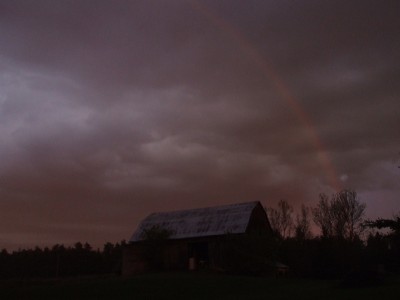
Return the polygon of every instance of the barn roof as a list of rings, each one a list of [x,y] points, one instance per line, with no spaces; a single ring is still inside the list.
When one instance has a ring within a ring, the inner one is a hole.
[[[171,232],[170,239],[176,239],[209,236],[222,235],[228,233],[245,233],[249,222],[251,214],[256,206],[261,204],[258,202],[251,202],[204,208],[177,211],[153,213],[146,217],[140,224],[132,236],[129,242],[134,242],[142,240],[144,231],[150,229],[155,226],[165,229]]]

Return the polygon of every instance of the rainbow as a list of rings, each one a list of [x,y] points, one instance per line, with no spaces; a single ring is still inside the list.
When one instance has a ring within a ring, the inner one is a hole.
[[[260,69],[262,73],[274,87],[275,91],[278,95],[287,105],[297,117],[300,124],[305,128],[309,135],[309,139],[317,153],[317,158],[326,175],[327,182],[334,190],[339,191],[341,187],[336,170],[320,137],[319,136],[316,127],[309,116],[290,90],[288,86],[282,79],[267,60],[240,30],[215,13],[204,4],[196,0],[189,1],[194,10],[205,17],[220,30],[231,38],[240,48],[243,53]]]

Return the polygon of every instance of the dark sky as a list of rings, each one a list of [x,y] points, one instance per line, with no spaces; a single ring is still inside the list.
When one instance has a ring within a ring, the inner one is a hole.
[[[356,189],[360,201],[367,203],[367,217],[389,217],[400,210],[400,83],[400,1],[336,1],[227,1],[105,1],[1,0],[0,8],[0,249],[87,241],[95,245],[128,239],[140,220],[151,212],[259,200],[266,206],[273,206],[282,198],[296,206],[316,204],[320,192],[330,194],[339,188]]]

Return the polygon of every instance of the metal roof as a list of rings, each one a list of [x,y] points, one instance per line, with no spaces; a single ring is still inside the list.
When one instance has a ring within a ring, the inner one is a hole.
[[[252,211],[260,202],[249,202],[245,203],[235,204],[221,206],[168,212],[161,212],[151,214],[142,221],[132,236],[129,242],[135,242],[143,239],[143,231],[151,229],[154,225],[171,232],[170,239],[176,239],[198,237],[220,235],[228,233],[245,233]]]

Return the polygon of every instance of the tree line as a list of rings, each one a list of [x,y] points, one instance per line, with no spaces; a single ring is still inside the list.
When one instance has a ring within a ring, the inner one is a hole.
[[[250,274],[262,274],[265,270],[261,264],[266,262],[273,267],[278,262],[287,265],[294,276],[319,278],[347,278],[352,281],[367,282],[378,282],[383,274],[400,274],[400,214],[390,219],[364,220],[366,205],[360,202],[355,191],[344,190],[329,196],[321,194],[315,207],[302,206],[296,214],[288,201],[280,200],[277,206],[266,209],[273,232],[273,236],[268,238],[252,237],[238,238],[231,235],[226,236],[226,248],[227,257],[226,270],[233,273]],[[87,243],[78,243],[69,247],[57,244],[52,247],[26,249],[10,252],[4,249],[0,251],[0,279],[15,278],[23,279],[30,278],[63,278],[67,277],[109,274],[119,274],[122,266],[122,253],[126,243],[124,241],[115,244],[107,243],[100,249],[94,249]],[[158,229],[147,233],[146,239],[150,245],[148,255],[157,257],[160,246],[158,242],[166,239],[168,234]],[[319,228],[319,235],[312,232],[314,227]]]
[[[119,243],[105,243],[102,249],[93,249],[90,244],[78,242],[73,246],[67,247],[58,243],[51,248],[47,247],[43,248],[37,247],[33,249],[22,249],[17,251],[9,252],[3,248],[0,253],[0,279],[4,279],[15,278],[20,279],[43,278],[59,278],[107,274],[119,274],[121,269],[122,257],[122,249],[126,243],[123,241]]]
[[[325,194],[321,194],[315,207],[307,207],[302,205],[299,212],[295,214],[292,206],[286,200],[280,200],[276,208],[266,208],[276,242],[276,258],[289,266],[296,275],[323,278],[347,278],[351,281],[357,280],[361,282],[368,281],[377,281],[385,274],[400,274],[400,215],[395,216],[391,219],[385,219],[369,220],[364,218],[366,206],[357,199],[357,192],[350,190],[343,190],[329,197]],[[312,226],[319,228],[319,234],[313,234]]]
[[[311,219],[320,230],[322,237],[327,238],[347,239],[352,240],[359,238],[360,234],[365,228],[362,223],[366,205],[358,201],[356,192],[349,190],[343,190],[329,197],[325,194],[320,194],[316,207],[309,207],[302,205],[299,213],[294,217],[293,208],[286,200],[279,200],[277,209],[271,207],[266,209],[271,226],[275,234],[281,238],[285,239],[293,236],[298,239],[308,239],[312,237],[311,224]]]

